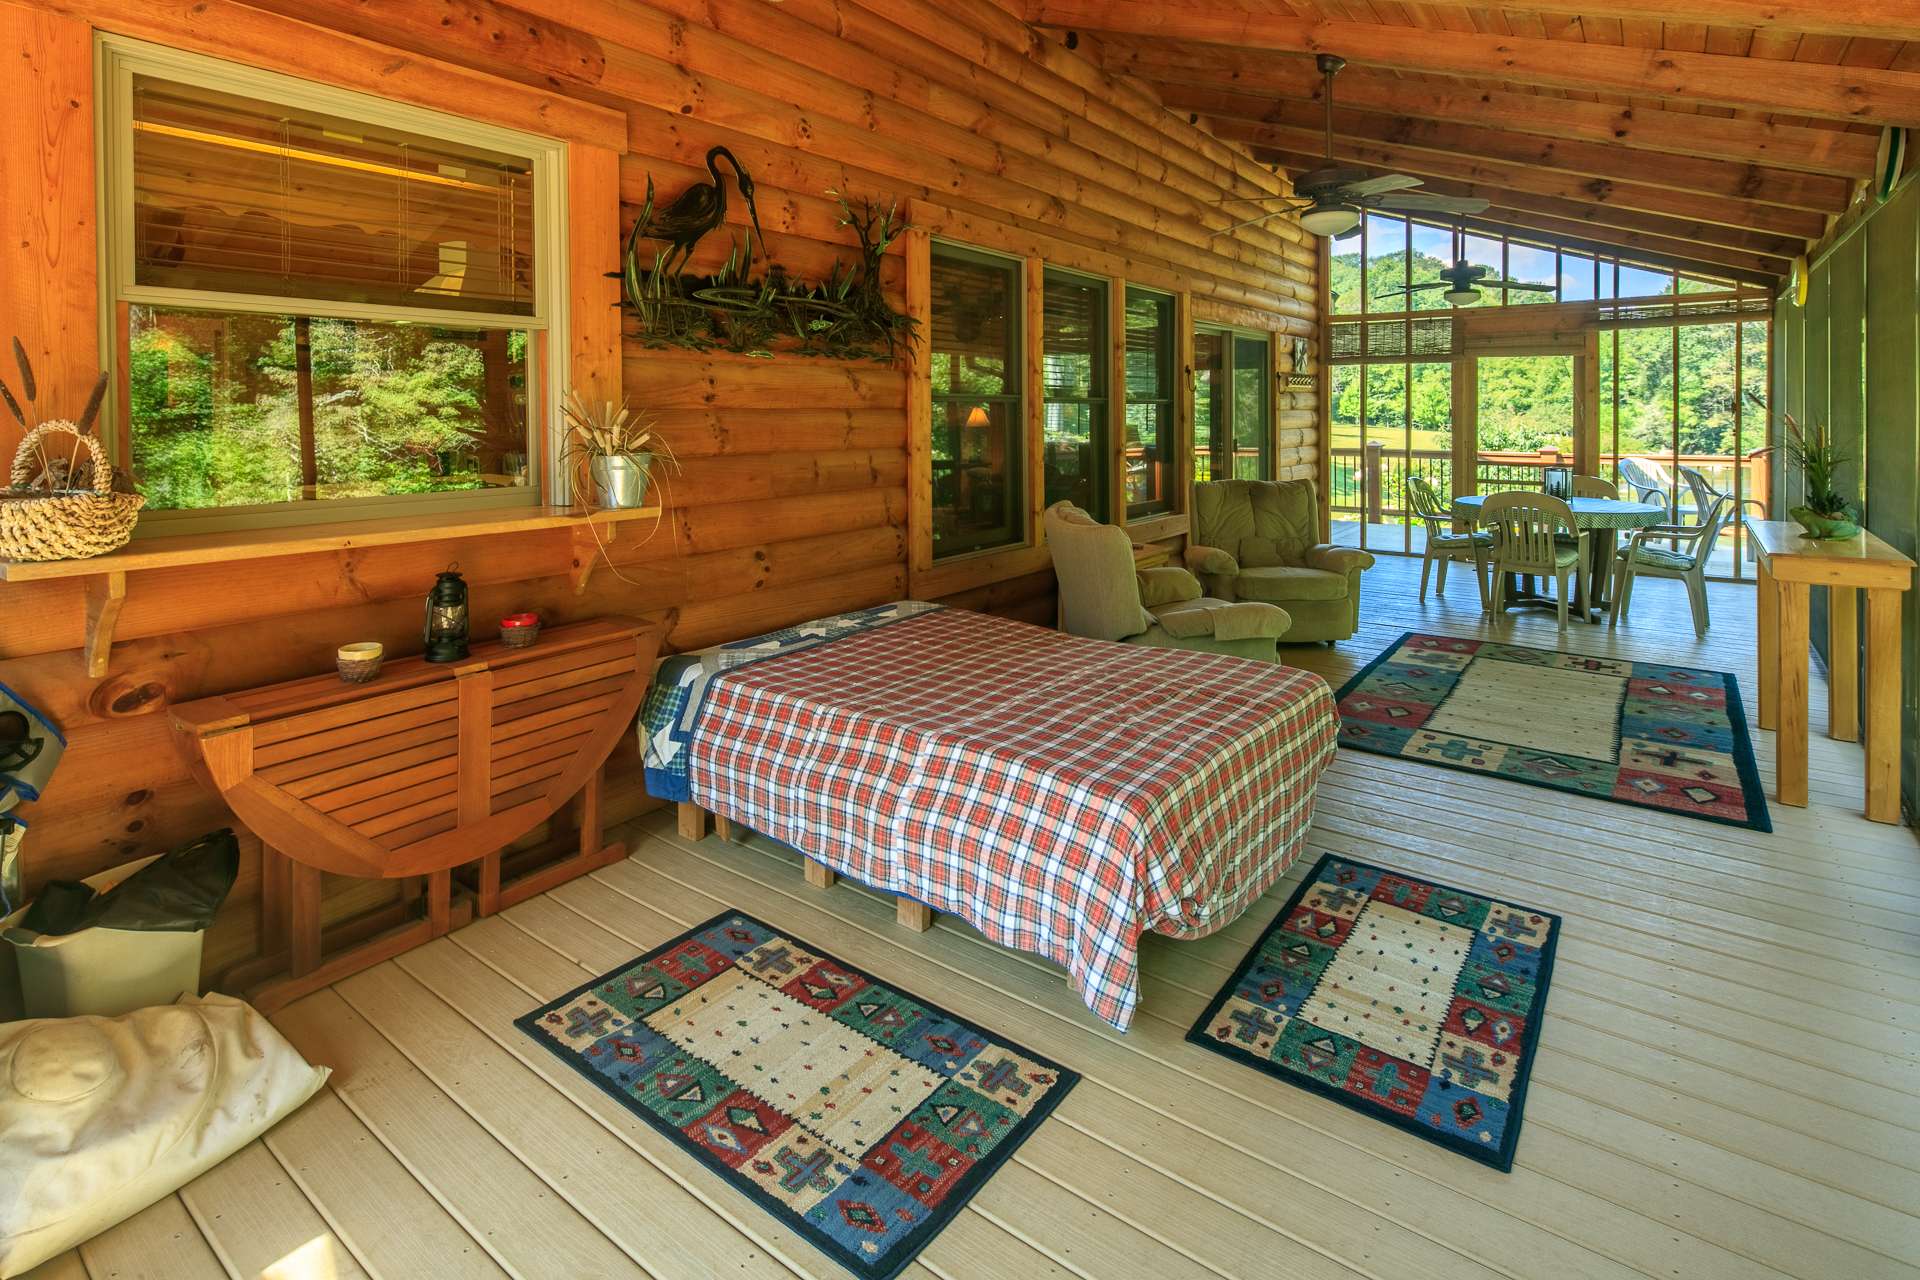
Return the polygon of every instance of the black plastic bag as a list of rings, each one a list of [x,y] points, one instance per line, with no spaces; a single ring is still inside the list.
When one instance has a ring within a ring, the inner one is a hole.
[[[48,882],[19,923],[21,928],[40,934],[60,936],[95,927],[135,931],[189,932],[207,929],[231,889],[238,873],[238,841],[230,829],[223,829],[163,855],[102,894],[74,880]]]

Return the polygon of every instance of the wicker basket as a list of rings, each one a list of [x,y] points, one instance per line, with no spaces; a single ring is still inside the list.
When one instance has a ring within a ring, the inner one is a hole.
[[[127,543],[144,502],[142,495],[113,492],[113,473],[97,435],[82,433],[71,421],[51,421],[32,429],[22,440],[13,461],[11,476],[19,486],[43,437],[59,431],[76,436],[91,453],[94,490],[37,491],[19,487],[0,491],[0,560],[41,561],[93,557],[113,550]]]

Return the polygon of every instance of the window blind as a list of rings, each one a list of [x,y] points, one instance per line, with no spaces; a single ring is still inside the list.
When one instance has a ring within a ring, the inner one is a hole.
[[[133,283],[206,292],[524,316],[534,314],[533,174],[530,160],[143,75],[134,76],[132,109]]]

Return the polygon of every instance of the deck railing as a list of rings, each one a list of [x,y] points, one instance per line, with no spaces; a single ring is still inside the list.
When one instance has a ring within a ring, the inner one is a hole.
[[[1391,449],[1376,441],[1362,446],[1332,448],[1329,482],[1332,511],[1357,515],[1370,524],[1410,516],[1405,483],[1410,475],[1428,480],[1444,495],[1452,492],[1453,460],[1450,451]],[[1722,492],[1734,493],[1735,473],[1743,470],[1740,494],[1765,501],[1769,492],[1769,467],[1764,450],[1745,455],[1717,454],[1683,454],[1678,457],[1625,454],[1647,460],[1669,476],[1672,489],[1667,502],[1683,512],[1692,510],[1692,498],[1678,467],[1693,467]],[[1509,489],[1542,487],[1544,467],[1573,464],[1572,457],[1555,448],[1535,452],[1483,451],[1476,455],[1475,491],[1483,493]],[[1610,454],[1602,459],[1602,474],[1612,474],[1616,462]]]

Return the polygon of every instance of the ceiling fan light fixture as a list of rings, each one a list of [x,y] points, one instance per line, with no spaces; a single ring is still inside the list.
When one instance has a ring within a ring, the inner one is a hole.
[[[1312,235],[1323,237],[1339,237],[1354,229],[1359,223],[1362,214],[1356,206],[1345,203],[1318,204],[1304,211],[1300,216],[1300,224],[1303,230]]]
[[[1477,289],[1470,287],[1458,287],[1450,289],[1442,295],[1443,299],[1454,306],[1461,306],[1470,305],[1478,301],[1482,295]]]

